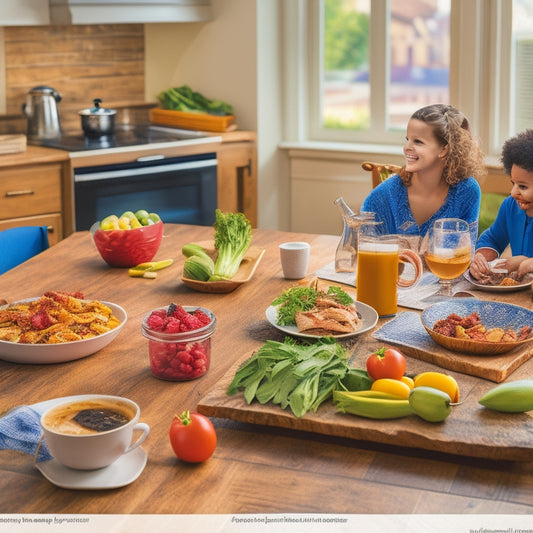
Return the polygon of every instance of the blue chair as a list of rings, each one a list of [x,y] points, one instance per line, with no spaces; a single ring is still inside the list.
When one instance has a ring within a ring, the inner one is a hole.
[[[46,226],[21,226],[0,231],[0,275],[27,260],[48,248],[49,244],[48,235]]]

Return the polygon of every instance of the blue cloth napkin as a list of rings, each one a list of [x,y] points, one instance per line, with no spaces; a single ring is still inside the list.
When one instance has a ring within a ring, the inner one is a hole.
[[[443,350],[433,340],[428,334],[421,321],[419,313],[407,311],[399,313],[396,317],[385,324],[378,330],[371,334],[375,339],[386,342],[417,348],[429,353],[433,353],[437,350]]]
[[[36,410],[28,406],[20,406],[11,410],[0,419],[0,450],[5,449],[9,449],[18,450],[30,454],[35,457],[36,462],[45,461],[53,458],[44,439],[41,440],[42,430],[40,423],[40,418],[41,414]]]

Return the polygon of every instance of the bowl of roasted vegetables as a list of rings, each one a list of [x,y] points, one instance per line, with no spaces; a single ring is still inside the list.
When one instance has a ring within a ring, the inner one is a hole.
[[[112,342],[121,331],[127,320],[126,311],[119,305],[109,302],[85,299],[81,292],[69,293],[57,291],[47,291],[37,298],[30,298],[0,306],[0,359],[17,363],[44,364],[66,362],[92,355]]]
[[[123,213],[120,217],[116,215],[111,215],[96,223],[92,226],[91,230],[96,248],[106,263],[113,267],[131,268],[142,263],[151,261],[156,254],[162,241],[164,226],[158,215],[141,210],[134,213],[130,211]]]
[[[433,304],[424,310],[421,316],[423,326],[434,341],[440,345],[452,351],[481,355],[494,355],[508,352],[521,345],[533,341],[533,311],[519,306],[500,302],[469,299],[444,301]]]
[[[182,253],[185,257],[181,280],[188,287],[201,292],[214,293],[227,293],[234,290],[252,277],[263,255],[265,250],[251,245],[252,235],[251,225],[243,213],[224,213],[217,208],[214,226],[214,240],[188,243],[182,247]]]

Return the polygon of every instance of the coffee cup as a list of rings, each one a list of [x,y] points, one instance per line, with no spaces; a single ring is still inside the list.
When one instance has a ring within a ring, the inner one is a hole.
[[[306,242],[287,242],[279,245],[280,253],[280,258],[283,272],[285,279],[302,279],[307,275],[310,253],[310,245]]]
[[[397,313],[397,295],[398,287],[412,287],[418,283],[423,272],[423,263],[418,253],[404,246],[397,235],[360,235],[358,246],[356,284],[357,300],[374,308],[380,316],[391,316]]]
[[[68,398],[45,411],[41,417],[41,425],[46,443],[51,454],[57,461],[70,468],[81,470],[92,470],[108,466],[125,454],[137,448],[146,438],[150,429],[148,425],[139,421],[140,409],[136,403],[126,398],[106,395],[82,395]],[[132,443],[133,434],[136,430],[143,433]]]

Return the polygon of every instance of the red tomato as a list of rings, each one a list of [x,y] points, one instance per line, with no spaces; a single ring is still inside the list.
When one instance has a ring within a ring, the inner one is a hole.
[[[406,369],[406,361],[404,356],[400,351],[393,348],[386,348],[382,347],[368,357],[366,364],[367,371],[370,377],[374,380],[385,378],[390,378],[400,380],[404,374]]]
[[[194,463],[202,462],[211,457],[216,447],[217,439],[215,428],[209,419],[201,414],[193,412],[185,411],[180,415],[175,415],[169,431],[170,442],[174,452],[178,458],[184,461]]]

